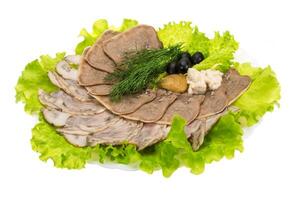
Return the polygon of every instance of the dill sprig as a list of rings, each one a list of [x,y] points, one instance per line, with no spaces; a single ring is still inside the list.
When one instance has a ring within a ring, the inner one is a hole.
[[[125,57],[124,61],[118,66],[118,70],[110,74],[106,78],[107,80],[116,81],[116,83],[111,90],[110,95],[112,101],[117,101],[121,99],[123,95],[133,94],[141,91],[146,89],[149,85],[153,83],[158,76],[162,73],[165,72],[167,64],[178,58],[181,53],[181,45],[179,44],[167,48],[157,49],[146,49],[139,51],[135,53],[128,53]]]

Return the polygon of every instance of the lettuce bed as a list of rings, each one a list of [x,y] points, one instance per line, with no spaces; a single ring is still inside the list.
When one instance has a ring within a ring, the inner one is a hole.
[[[211,68],[225,72],[233,65],[241,74],[250,76],[253,81],[250,88],[233,104],[241,109],[237,114],[230,113],[222,117],[206,137],[204,143],[197,152],[193,152],[184,132],[185,120],[179,116],[174,117],[171,129],[167,139],[140,152],[137,151],[134,145],[126,144],[114,147],[101,145],[93,147],[78,148],[71,145],[60,135],[56,131],[53,126],[47,123],[40,113],[42,106],[38,99],[37,90],[41,88],[48,92],[59,89],[51,83],[47,76],[47,72],[55,69],[55,65],[64,58],[65,53],[57,53],[55,57],[44,55],[26,65],[16,85],[16,101],[25,103],[25,112],[39,115],[39,121],[32,130],[32,137],[31,142],[33,150],[40,152],[40,159],[44,161],[51,159],[57,168],[79,169],[84,167],[89,160],[98,160],[101,164],[107,161],[135,165],[140,169],[149,173],[161,169],[164,176],[168,177],[181,166],[186,166],[195,174],[199,174],[204,171],[205,164],[220,160],[224,157],[229,159],[233,157],[236,150],[243,151],[243,127],[255,125],[267,111],[272,111],[280,98],[280,86],[275,74],[269,66],[265,68],[256,68],[247,63],[241,64],[233,61],[234,53],[238,48],[238,43],[229,32],[222,33],[216,32],[213,38],[209,38],[199,31],[197,26],[192,26],[190,22],[182,22],[176,23],[172,22],[157,30],[159,37],[165,46],[182,43],[183,49],[191,52],[200,51],[204,54],[206,59],[194,67],[200,70]],[[76,54],[81,54],[85,47],[92,45],[105,30],[110,29],[124,31],[138,24],[135,20],[125,19],[120,27],[111,27],[106,20],[99,20],[94,23],[92,33],[83,28],[79,34],[84,38],[75,48]]]

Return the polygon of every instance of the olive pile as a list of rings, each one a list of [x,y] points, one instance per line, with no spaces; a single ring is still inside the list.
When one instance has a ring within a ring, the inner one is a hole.
[[[202,53],[200,52],[198,52],[194,53],[191,57],[190,53],[186,52],[183,52],[180,57],[179,60],[174,61],[168,64],[166,70],[168,74],[179,74],[177,73],[185,74],[189,68],[196,64],[197,64],[204,60],[204,57]]]

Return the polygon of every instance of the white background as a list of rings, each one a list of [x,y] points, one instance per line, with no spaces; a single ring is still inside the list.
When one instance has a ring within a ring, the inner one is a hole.
[[[0,4],[0,56],[1,60],[0,83],[0,128],[0,199],[130,199],[279,199],[300,199],[300,147],[299,115],[300,57],[300,33],[299,29],[300,7],[296,1],[239,1],[225,0],[191,1],[187,0],[177,1],[149,1],[112,0],[100,1],[38,1],[28,0],[24,1],[2,0]],[[114,25],[119,25],[124,17],[137,19],[142,23],[158,26],[169,21],[190,20],[199,26],[201,31],[211,34],[216,30],[230,30],[240,43],[241,51],[236,55],[243,55],[254,64],[264,66],[270,64],[277,74],[282,86],[281,108],[265,115],[261,123],[246,131],[244,143],[245,150],[242,154],[238,153],[233,160],[224,160],[208,165],[202,175],[195,176],[182,167],[169,179],[163,178],[160,171],[150,175],[140,171],[128,171],[120,169],[111,169],[90,163],[84,170],[63,170],[54,168],[51,162],[45,163],[38,160],[38,154],[32,151],[30,145],[31,129],[37,120],[23,112],[23,104],[15,104],[14,95],[14,86],[25,64],[43,54],[52,54],[59,51],[73,52],[76,43],[80,40],[77,36],[82,27],[90,28],[95,19],[106,18]]]

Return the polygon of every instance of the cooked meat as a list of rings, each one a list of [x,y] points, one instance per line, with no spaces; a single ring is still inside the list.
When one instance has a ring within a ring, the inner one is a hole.
[[[189,140],[192,146],[192,149],[195,151],[199,149],[199,148],[202,144],[204,140],[205,134],[205,119],[197,119],[193,121],[193,130],[191,133],[190,131],[191,135],[189,138]],[[216,116],[212,116],[210,117],[214,117]]]
[[[149,123],[158,121],[164,114],[169,106],[169,105],[173,103],[177,97],[177,95],[170,93],[165,90],[159,90],[158,89],[156,98],[152,101],[143,105],[133,113],[126,115],[121,116],[128,119],[130,119]]]
[[[63,134],[79,135],[87,135],[91,134],[91,132],[83,130],[77,127],[64,127],[60,128],[57,128],[57,131]]]
[[[68,64],[75,65],[79,65],[81,57],[80,55],[69,55],[64,58],[64,59]]]
[[[67,93],[79,100],[84,101],[89,101],[93,99],[88,93],[86,89],[78,85],[76,81],[72,80],[68,80],[63,78],[55,72],[48,72],[48,76],[52,83],[54,84],[65,91]]]
[[[205,98],[201,106],[200,111],[200,112],[197,118],[199,119],[214,115],[223,111],[228,105],[227,97],[226,96],[224,84],[222,84],[217,90],[208,92],[206,93]]]
[[[84,57],[87,62],[93,67],[97,69],[111,73],[115,70],[116,67],[114,62],[103,52],[102,45],[103,41],[104,41],[118,34],[118,32],[114,32],[114,31],[109,30],[105,32],[104,32],[102,36],[97,40],[93,46],[89,49]]]
[[[191,124],[186,127],[185,130],[187,132],[191,135],[189,139],[192,145],[192,149],[195,151],[199,149],[199,147],[203,144],[205,135],[206,135],[213,126],[219,119],[230,111],[231,112],[237,112],[238,110],[238,108],[232,106],[225,109],[221,112],[219,113],[205,118],[199,119],[194,120]]]
[[[138,150],[141,150],[166,138],[170,128],[165,125],[161,125],[152,123],[145,123],[139,134],[137,134],[129,140],[129,143],[135,144],[138,148]]]
[[[90,141],[93,145],[96,144],[110,144],[115,145],[124,143],[134,136],[139,133],[143,125],[142,123],[139,123],[132,121],[120,119],[113,126],[109,126],[108,128],[93,134],[89,137],[89,143]]]
[[[87,136],[79,135],[63,134],[62,134],[68,142],[74,145],[79,147],[83,147],[88,146],[88,141]]]
[[[234,69],[229,69],[229,70],[225,75],[224,79],[224,83],[226,90],[226,94],[228,101],[229,106],[232,103],[238,98],[247,90],[250,85],[251,81],[250,77],[246,76],[242,76]]]
[[[68,113],[58,111],[54,109],[43,109],[42,111],[44,116],[47,121],[55,126],[64,126],[71,115]]]
[[[185,131],[187,138],[191,137],[191,135],[195,133],[199,128],[201,125],[201,120],[194,119],[196,120],[193,121],[189,124],[185,126]]]
[[[39,92],[39,98],[41,103],[47,107],[43,111],[44,116],[47,121],[55,126],[57,131],[63,135],[67,141],[74,145],[82,147],[100,144],[107,144],[116,145],[126,143],[135,144],[139,150],[143,149],[166,138],[169,131],[171,122],[174,115],[177,114],[185,118],[187,122],[185,129],[187,137],[191,143],[193,150],[198,150],[202,144],[205,136],[217,121],[230,110],[235,112],[236,109],[226,108],[236,99],[249,87],[251,81],[249,77],[245,76],[240,76],[234,69],[230,69],[224,77],[222,84],[217,90],[208,92],[205,96],[203,95],[176,94],[161,90],[156,91],[148,90],[144,93],[126,96],[119,102],[112,102],[108,95],[113,85],[106,83],[104,78],[108,73],[94,68],[81,58],[78,76],[77,75],[77,70],[70,67],[70,64],[76,64],[79,57],[66,57],[65,60],[57,64],[56,69],[58,73],[54,72],[49,72],[48,76],[53,83],[62,89],[61,91],[48,94],[41,90]],[[138,26],[134,32],[129,31],[124,34],[119,34],[107,40],[106,47],[111,56],[121,60],[121,54],[133,49],[129,44],[136,41],[137,48],[159,48],[160,44],[156,35],[151,33],[152,28],[145,26]],[[126,48],[109,49],[120,42]],[[89,58],[98,62],[93,52],[90,52]],[[98,42],[99,47],[93,47],[95,52],[101,50],[101,42]],[[152,35],[146,43],[144,34]],[[86,86],[86,88],[81,86],[76,82],[78,77],[80,83]],[[131,40],[128,44],[126,39]],[[87,49],[84,54],[89,50]]]
[[[187,123],[188,124],[194,120],[197,116],[199,114],[200,106],[200,105],[204,99],[204,95],[189,95],[185,93],[178,96],[174,103],[170,105],[163,117],[156,123],[165,124],[171,124],[173,116],[177,114],[181,116],[186,119]]]
[[[73,114],[89,115],[103,112],[106,109],[101,105],[95,100],[94,100],[87,102],[83,102],[76,99],[68,95],[64,92],[62,91],[54,92],[50,94],[44,92],[43,90],[39,90],[39,99],[42,104],[48,107],[61,110],[68,113]]]
[[[83,59],[82,58],[79,66],[78,79],[79,84],[83,86],[89,86],[101,84],[109,84],[109,82],[105,80],[105,76],[106,77],[108,73],[100,70],[98,70],[92,67]]]
[[[114,85],[96,85],[94,86],[87,86],[86,88],[89,93],[93,95],[101,95],[99,96],[107,95],[109,94],[113,86]]]
[[[135,27],[117,35],[103,42],[103,49],[106,54],[114,61],[118,64],[121,63],[125,53],[135,52],[136,51],[147,48],[148,49],[154,49],[161,48],[162,44],[159,40],[156,32],[154,28],[150,26],[142,25],[140,25]]]
[[[87,134],[98,132],[105,129],[110,126],[111,126],[115,123],[120,119],[119,117],[114,115],[111,112],[107,111],[101,112],[103,113],[93,115],[85,116],[80,115],[78,116],[71,116],[66,122],[65,126],[57,130],[64,133],[75,134],[83,135],[87,133],[89,133]]]
[[[146,91],[146,92],[139,94],[132,95],[123,97],[121,101],[117,102],[113,102],[111,101],[109,96],[94,96],[97,100],[109,110],[114,113],[119,115],[123,115],[131,113],[135,111],[143,105],[153,100],[156,96],[156,92],[150,91]]]
[[[63,78],[71,80],[77,81],[77,72],[79,72],[75,69],[70,67],[70,66],[66,61],[63,61],[59,62],[56,66],[56,70]]]

